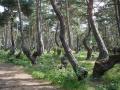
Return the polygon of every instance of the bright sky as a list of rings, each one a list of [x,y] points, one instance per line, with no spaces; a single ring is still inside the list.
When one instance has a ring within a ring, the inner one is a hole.
[[[97,12],[99,7],[101,7],[105,5],[105,3],[103,2],[94,2],[94,8],[95,6],[94,11],[95,12]],[[3,8],[0,4],[0,13],[3,12],[4,12],[4,6]]]
[[[106,4],[103,2],[94,2],[94,12],[98,12],[99,7],[102,7]]]
[[[0,6],[0,13],[3,12],[4,12],[4,7]]]

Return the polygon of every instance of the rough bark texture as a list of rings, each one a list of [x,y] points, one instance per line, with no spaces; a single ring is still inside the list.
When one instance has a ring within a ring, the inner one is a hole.
[[[87,42],[90,35],[91,29],[89,27],[89,32],[88,33],[83,40],[83,44],[85,48],[87,51],[87,55],[86,60],[89,60],[91,57],[92,53],[92,49],[89,45],[88,47],[88,42]]]
[[[95,26],[95,23],[93,19],[93,12],[92,14],[93,6],[93,0],[89,0],[88,9],[89,7],[88,15],[89,13],[89,18],[92,30],[97,43],[99,50],[100,54],[99,52],[99,57],[97,58],[102,59],[108,59],[108,55],[109,57],[108,52],[108,51],[101,36],[98,30]]]
[[[11,28],[10,30],[12,31],[10,31],[11,37],[11,44],[10,53],[8,54],[13,55],[14,55],[15,51],[15,46],[13,34],[13,17],[11,17],[11,26],[10,24]]]
[[[76,53],[80,52],[81,47],[80,46],[79,35],[77,33],[77,39],[76,40],[77,42]]]
[[[88,32],[84,39],[83,40],[83,44],[85,48],[87,51],[87,55],[86,60],[89,60],[91,58],[92,54],[92,49],[88,44],[88,39],[90,38],[91,32],[91,28],[89,16],[87,17],[88,27]],[[88,6],[87,13],[89,11],[89,7]],[[88,5],[88,2],[87,3]]]
[[[107,60],[100,61],[96,61],[95,64],[93,71],[93,77],[97,78],[101,78],[102,74],[103,76],[105,72],[112,68],[113,68],[114,65],[118,63],[120,64],[120,55],[113,55],[108,57],[110,58]]]
[[[57,39],[58,35],[59,23],[57,23],[55,36],[55,42],[58,47],[60,47],[60,46]]]
[[[65,40],[65,24],[64,19],[60,12],[55,3],[55,0],[50,0],[51,2],[51,4],[60,22],[60,39],[62,43],[62,45],[66,54],[69,61],[72,66],[74,71],[76,74],[78,78],[78,80],[80,80],[86,77],[87,73],[88,72],[83,69],[79,68],[78,62],[77,61],[73,55],[72,54],[71,50],[67,44]]]
[[[69,0],[65,0],[66,4],[66,25],[68,38],[68,43],[70,48],[72,48],[71,36],[70,29],[70,22],[69,9],[68,10],[69,6]]]
[[[44,49],[43,47],[44,45],[43,46],[42,33],[42,28],[41,24],[42,20],[41,16],[40,12],[41,14],[40,10],[41,12],[41,0],[36,0],[36,23],[37,33],[36,37],[37,36],[36,40],[37,42],[36,41],[37,45],[37,50],[34,54],[33,56],[37,56],[35,55],[39,56],[43,53]]]
[[[8,46],[7,48],[8,36],[8,31],[6,23],[4,26],[5,28],[4,38],[5,37],[4,43],[5,41],[4,45],[4,49],[7,50]]]
[[[120,9],[119,11],[120,7],[120,1],[118,0],[113,0],[115,9],[115,13],[117,25],[119,34],[120,37]]]
[[[32,57],[32,55],[30,51],[25,44],[24,39],[23,28],[21,14],[21,9],[20,2],[21,1],[17,0],[18,6],[18,10],[20,23],[20,27],[21,39],[21,47],[23,52],[30,60],[32,64],[36,64],[36,58]]]
[[[89,11],[88,13],[89,15],[91,26],[91,27],[93,31],[94,36],[98,45],[99,51],[100,53],[98,58],[96,62],[95,63],[93,71],[93,78],[99,78],[107,71],[113,67],[116,63],[120,62],[120,55],[115,55],[109,56],[108,51],[104,43],[103,39],[102,39],[100,34],[98,30],[96,29],[93,18],[92,19],[93,15],[92,13],[93,5],[93,0],[89,0],[89,5],[88,3]]]

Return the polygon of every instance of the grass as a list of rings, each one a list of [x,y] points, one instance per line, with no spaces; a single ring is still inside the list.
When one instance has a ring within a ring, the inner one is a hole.
[[[0,62],[3,63],[14,63],[12,64],[23,66],[25,71],[33,76],[34,78],[39,79],[47,80],[51,81],[53,85],[57,85],[64,89],[65,90],[120,90],[120,66],[118,65],[116,65],[104,75],[101,82],[92,82],[91,79],[92,70],[94,65],[94,60],[86,61],[85,58],[86,52],[82,52],[77,54],[75,54],[75,56],[79,62],[80,67],[81,66],[83,66],[88,69],[89,75],[85,80],[81,81],[77,81],[75,74],[72,69],[70,63],[67,68],[68,69],[60,69],[58,68],[60,63],[60,57],[56,55],[52,52],[43,54],[38,60],[37,65],[33,66],[31,65],[29,60],[23,55],[18,59],[17,59],[13,56],[8,56],[7,53],[8,52],[0,51]],[[94,53],[94,56],[97,57],[98,53]]]

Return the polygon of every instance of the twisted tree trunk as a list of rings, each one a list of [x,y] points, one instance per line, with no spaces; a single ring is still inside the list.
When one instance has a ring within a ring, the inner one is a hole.
[[[89,45],[88,47],[88,40],[90,36],[91,30],[90,24],[88,20],[88,24],[89,28],[88,27],[89,30],[87,34],[83,40],[83,44],[85,48],[87,51],[87,55],[86,60],[89,60],[91,57],[92,53],[92,49]]]
[[[40,31],[40,21],[39,23],[40,18],[39,14],[41,13],[39,11],[40,9],[39,10],[40,6],[39,7],[40,3],[39,0],[36,0],[36,16],[37,14],[36,18],[36,22],[37,26],[36,24],[37,30],[37,50],[32,54],[31,52],[27,47],[24,40],[23,28],[21,14],[21,8],[19,0],[17,0],[18,2],[18,10],[20,23],[20,27],[21,39],[21,47],[24,54],[30,59],[31,63],[32,64],[36,64],[36,61],[37,57],[41,55],[43,50],[42,48],[42,44],[41,39],[42,41],[41,37],[43,36],[40,36],[41,32]]]
[[[15,46],[13,34],[13,17],[11,17],[11,26],[10,24],[11,30],[10,32],[11,36],[11,44],[10,53],[8,54],[13,55],[14,55],[15,51]]]
[[[88,12],[91,26],[92,30],[98,46],[100,54],[99,52],[99,56],[96,62],[95,63],[93,71],[93,78],[100,78],[103,74],[104,76],[104,73],[113,67],[116,63],[120,62],[120,55],[115,55],[109,56],[108,51],[104,43],[103,39],[102,39],[100,34],[98,30],[95,26],[93,18],[92,9],[93,11],[93,0],[89,0],[89,4],[88,5],[89,11]]]
[[[87,71],[84,69],[79,67],[78,63],[76,59],[73,55],[70,48],[67,44],[65,40],[65,22],[63,17],[56,5],[55,2],[55,0],[50,0],[51,2],[51,4],[56,14],[58,19],[59,19],[60,25],[60,39],[65,52],[69,61],[73,68],[73,69],[77,76],[78,80],[80,80],[86,77],[87,75]]]
[[[55,42],[58,47],[60,47],[60,46],[57,39],[58,35],[59,23],[57,23],[55,36]]]
[[[88,41],[89,37],[90,39],[91,29],[91,28],[89,16],[87,17],[88,27],[88,32],[84,39],[83,40],[83,44],[85,48],[87,51],[87,55],[86,60],[89,60],[91,58],[92,52],[92,48],[87,44],[89,44]],[[89,7],[88,6],[87,13],[89,11]],[[87,1],[88,0],[86,0],[86,1]],[[88,5],[88,2],[87,3]]]
[[[70,29],[70,22],[69,9],[69,0],[65,0],[66,10],[66,25],[67,31],[68,43],[69,47],[72,48],[71,36]]]

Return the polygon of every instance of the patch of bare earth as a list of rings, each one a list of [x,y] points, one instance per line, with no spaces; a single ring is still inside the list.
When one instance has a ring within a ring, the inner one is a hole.
[[[31,75],[27,74],[19,67],[9,64],[0,64],[0,90],[61,90],[57,88],[53,86],[52,86],[50,82],[41,80],[36,80],[31,77]]]

